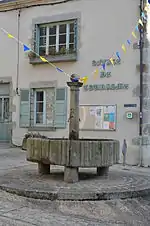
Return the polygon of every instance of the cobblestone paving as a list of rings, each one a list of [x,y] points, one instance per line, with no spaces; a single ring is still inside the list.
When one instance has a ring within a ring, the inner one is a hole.
[[[129,199],[124,200],[116,199],[118,200],[100,201],[54,201],[38,200],[21,197],[7,193],[3,191],[0,191],[0,226],[30,226],[34,225],[39,226],[133,226],[150,226],[150,197],[143,198]],[[25,159],[25,152],[23,152],[18,149],[5,149],[0,147],[0,180],[4,177],[2,176],[8,172],[9,176],[11,171],[20,169],[20,173],[22,167],[32,167],[34,168],[33,164],[27,163]],[[121,172],[126,174],[129,178],[140,177],[146,177],[148,182],[148,177],[150,169],[139,168],[133,167],[127,167],[128,169],[125,173],[121,166],[114,166],[112,169],[112,176],[117,169],[117,173]],[[129,183],[134,181],[127,180],[129,181]]]
[[[51,174],[42,176],[38,175],[37,164],[30,163],[26,161],[26,152],[15,149],[7,149],[0,151],[0,188],[8,191],[17,190],[17,194],[24,195],[28,197],[40,198],[45,195],[46,199],[72,200],[90,200],[107,199],[127,197],[135,197],[137,190],[138,191],[149,190],[150,194],[150,179],[149,175],[150,169],[145,172],[141,170],[137,171],[132,168],[126,168],[129,170],[122,170],[121,166],[115,166],[111,167],[108,178],[98,177],[96,175],[96,169],[82,169],[80,175],[80,181],[75,184],[68,184],[63,181],[63,167],[56,166],[52,166]],[[120,190],[124,194],[120,196]]]
[[[121,226],[125,225],[129,226],[133,225],[138,226],[150,226],[150,199],[135,199],[103,201],[76,202],[72,201],[46,201],[30,199],[25,198],[14,195],[9,194],[5,192],[0,192],[0,226],[29,226],[33,225],[42,226]]]

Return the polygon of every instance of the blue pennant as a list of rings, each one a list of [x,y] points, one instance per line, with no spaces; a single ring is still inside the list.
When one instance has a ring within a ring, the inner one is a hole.
[[[71,81],[74,82],[78,82],[79,80],[79,78],[75,78]]]
[[[104,63],[102,65],[104,71],[106,68],[106,64]]]
[[[64,71],[60,69],[61,68],[56,67],[57,71],[62,72]]]
[[[145,19],[146,21],[147,19],[145,15],[143,11],[141,17]]]
[[[119,52],[116,52],[116,55],[120,61],[120,58],[121,60]]]
[[[135,31],[139,31],[139,29],[138,24],[135,29],[137,30]]]
[[[130,39],[129,41],[128,39],[127,42],[130,46],[131,42]]]
[[[31,50],[30,49],[28,46],[24,45],[24,52]]]

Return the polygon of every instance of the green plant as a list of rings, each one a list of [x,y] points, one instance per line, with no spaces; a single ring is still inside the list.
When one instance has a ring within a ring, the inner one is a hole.
[[[32,138],[41,138],[46,139],[47,137],[42,135],[39,133],[26,133],[24,136],[25,139]]]
[[[36,54],[34,52],[30,51],[28,54],[28,57],[31,59],[36,57]]]
[[[49,55],[56,55],[56,51],[55,47],[50,47],[49,50]]]
[[[64,46],[63,45],[60,49],[59,53],[61,54],[59,55],[63,55],[66,54],[66,47]]]

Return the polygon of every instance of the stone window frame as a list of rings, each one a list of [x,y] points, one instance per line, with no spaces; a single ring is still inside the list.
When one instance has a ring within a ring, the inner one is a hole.
[[[45,124],[35,124],[35,107],[34,109],[35,103],[35,99],[34,90],[42,90],[54,88],[54,91],[57,87],[57,81],[48,81],[42,82],[44,81],[40,81],[38,82],[34,82],[30,84],[30,128],[29,126],[28,131],[54,131],[57,129],[52,125],[49,126]]]
[[[73,12],[71,13],[66,13],[50,16],[38,17],[33,19],[32,22],[32,28],[33,34],[32,43],[32,49],[34,49],[34,51],[38,53],[38,51],[36,47],[36,43],[38,43],[37,33],[38,31],[38,26],[42,25],[43,24],[57,23],[60,22],[76,20],[77,27],[76,38],[76,49],[75,53],[69,54],[60,55],[50,56],[46,56],[46,59],[50,62],[64,62],[77,61],[78,57],[79,41],[79,28],[81,17],[81,13],[79,12]],[[36,57],[36,55],[31,53],[31,55],[29,52],[29,60],[30,64],[43,64],[44,62],[38,57]]]
[[[37,50],[39,54],[39,55],[43,56],[54,55],[52,56],[59,55],[66,53],[66,54],[75,53],[76,53],[76,40],[75,29],[72,33],[70,30],[70,24],[74,24],[75,27],[76,20],[69,20],[61,22],[44,24],[38,26],[39,29],[44,29],[44,33],[46,34],[39,35],[39,39],[42,37],[45,43],[42,43],[42,45],[38,45],[37,48],[38,48]],[[59,39],[61,35],[65,35],[66,39],[65,43],[63,44],[61,44]],[[56,27],[56,33],[50,35],[50,27],[52,26]],[[61,34],[60,31],[60,26],[62,25],[66,25],[65,32]],[[54,37],[55,43],[55,44],[50,42],[49,37]],[[70,36],[70,35],[74,35],[73,36],[74,41],[72,42],[71,43]],[[43,55],[40,51],[40,47],[42,50],[43,48],[45,53]],[[71,44],[75,46],[74,47],[71,52],[70,46]],[[53,53],[51,53],[50,48],[52,49]],[[63,53],[63,50],[64,51],[66,52]],[[64,47],[65,44],[65,48]],[[62,49],[63,47],[64,49]]]

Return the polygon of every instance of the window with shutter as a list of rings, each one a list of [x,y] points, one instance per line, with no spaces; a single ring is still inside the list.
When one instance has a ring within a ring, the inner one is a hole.
[[[20,127],[24,128],[29,127],[30,123],[30,105],[29,90],[22,89],[21,91],[20,89]]]
[[[67,87],[63,88],[60,88],[56,89],[56,94],[55,111],[55,127],[58,128],[66,128],[67,116]]]

